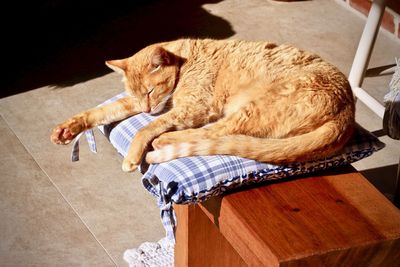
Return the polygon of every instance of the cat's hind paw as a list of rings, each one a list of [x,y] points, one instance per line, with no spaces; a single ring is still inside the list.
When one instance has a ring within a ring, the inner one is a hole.
[[[161,148],[162,149],[157,149],[146,154],[146,162],[150,164],[160,163],[168,161],[181,157],[180,153],[181,153],[183,148],[183,152],[185,153],[189,152],[187,151],[188,145],[184,143],[177,145],[166,145]]]
[[[161,149],[165,144],[163,143],[161,138],[157,138],[155,139],[154,139],[152,143],[152,147],[156,150]]]
[[[148,164],[152,164],[161,163],[161,162],[159,158],[159,150],[155,150],[155,151],[148,152],[146,155],[145,159]]]
[[[176,134],[178,132],[169,132],[161,135],[157,138],[153,140],[152,145],[152,147],[156,150],[162,149],[164,147],[171,144],[178,143],[181,136],[180,136]]]

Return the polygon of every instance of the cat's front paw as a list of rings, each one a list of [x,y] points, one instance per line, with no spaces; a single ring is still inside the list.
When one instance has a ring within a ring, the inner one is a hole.
[[[123,161],[122,166],[122,170],[125,172],[132,172],[136,170],[138,166],[138,164],[132,162],[130,159],[126,158]]]
[[[55,144],[60,144],[64,145],[68,144],[81,132],[85,129],[85,124],[83,119],[81,118],[71,118],[65,122],[55,127],[51,135],[51,141]]]

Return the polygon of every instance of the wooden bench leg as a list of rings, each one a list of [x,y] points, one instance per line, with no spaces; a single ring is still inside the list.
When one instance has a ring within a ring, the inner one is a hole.
[[[192,267],[201,266],[247,266],[241,258],[224,237],[217,228],[204,213],[198,205],[175,205],[174,208],[176,212],[178,225],[177,226],[176,234],[175,257],[175,266],[178,267],[188,266]]]
[[[398,166],[396,179],[395,186],[394,199],[394,203],[396,206],[396,207],[400,209],[400,159],[399,162]]]

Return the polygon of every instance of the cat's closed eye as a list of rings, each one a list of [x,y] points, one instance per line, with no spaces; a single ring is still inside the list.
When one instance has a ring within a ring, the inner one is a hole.
[[[148,94],[150,97],[151,95],[154,91],[155,87],[151,87],[148,91],[147,95]]]
[[[153,66],[153,70],[149,73],[154,73],[158,71],[159,69],[160,71],[161,65],[157,65],[159,66]]]

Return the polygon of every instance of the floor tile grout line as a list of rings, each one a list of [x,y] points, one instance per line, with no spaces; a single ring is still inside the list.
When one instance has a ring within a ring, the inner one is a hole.
[[[24,148],[29,154],[36,164],[40,169],[47,177],[51,183],[64,200],[72,210],[93,237],[100,246],[101,246],[115,266],[119,266],[118,265],[111,255],[101,242],[99,240],[87,224],[68,200],[48,174],[40,165],[34,157],[30,150],[28,149],[19,137],[13,130],[6,119],[3,115],[4,114],[0,114],[0,117],[5,121],[6,125],[12,132]]]

